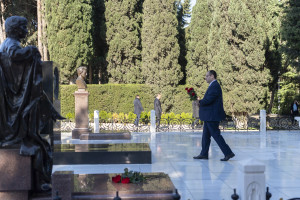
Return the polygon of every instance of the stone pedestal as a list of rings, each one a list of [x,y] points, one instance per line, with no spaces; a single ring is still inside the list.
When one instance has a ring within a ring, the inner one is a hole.
[[[19,147],[9,148],[0,149],[0,200],[28,200],[28,191],[32,189],[32,175],[31,173],[32,169],[31,161],[31,157],[23,156],[19,155]]]
[[[266,133],[266,110],[260,110],[260,134],[265,135]]]
[[[94,133],[99,133],[99,112],[100,111],[96,110],[94,112]]]
[[[74,95],[75,97],[75,129],[73,129],[72,134],[72,139],[79,139],[81,134],[87,133],[91,133],[91,131],[89,128],[88,108],[88,95],[89,95],[88,91],[85,91],[85,89],[78,89],[78,91],[75,91]]]
[[[52,199],[56,196],[56,192],[58,192],[59,196],[64,200],[72,200],[72,194],[74,190],[74,175],[73,171],[58,171],[52,174]]]
[[[265,200],[266,198],[266,193],[265,176],[264,171],[265,173],[265,167],[266,166],[254,159],[247,159],[249,160],[245,160],[240,163],[240,169],[238,183],[239,188],[238,189],[238,195],[240,195],[240,199],[243,200]]]

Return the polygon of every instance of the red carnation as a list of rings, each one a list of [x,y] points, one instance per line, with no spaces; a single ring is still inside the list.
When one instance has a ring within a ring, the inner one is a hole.
[[[121,177],[122,176],[118,175],[114,177],[112,177],[112,181],[116,183],[119,183],[121,181]]]
[[[130,179],[127,177],[125,178],[123,178],[121,182],[124,184],[126,184],[130,183]]]
[[[190,88],[190,90],[195,90],[192,88]]]
[[[195,96],[195,93],[190,94],[193,96]]]
[[[188,88],[185,88],[185,90],[188,90]]]

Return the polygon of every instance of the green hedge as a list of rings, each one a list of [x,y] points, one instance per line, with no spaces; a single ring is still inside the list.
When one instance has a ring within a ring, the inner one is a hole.
[[[104,111],[114,113],[126,113],[133,112],[134,109],[133,104],[136,94],[139,94],[141,98],[141,102],[146,112],[151,111],[154,107],[154,103],[155,95],[153,86],[149,85],[139,84],[103,84],[99,85],[88,85],[89,97],[89,111],[91,114],[95,110]],[[185,86],[181,85],[176,88],[170,92],[168,97],[162,93],[162,100],[161,98],[163,112],[174,112],[175,114],[188,113],[192,113],[192,104],[185,90]],[[69,113],[74,114],[75,112],[74,105],[75,107],[74,98],[74,93],[77,89],[77,85],[61,85],[60,88],[61,108],[61,112],[64,117]]]

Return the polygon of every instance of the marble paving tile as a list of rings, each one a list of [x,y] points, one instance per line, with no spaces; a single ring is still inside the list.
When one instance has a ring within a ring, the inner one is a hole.
[[[270,189],[272,196],[271,200],[287,199],[296,197],[300,197],[300,159],[298,159],[300,152],[300,131],[268,131],[266,137],[261,137],[258,131],[229,131],[221,132],[227,143],[232,149],[236,156],[227,162],[221,162],[219,159],[225,157],[216,143],[212,138],[209,154],[209,160],[195,160],[191,157],[198,155],[201,150],[202,131],[196,132],[161,132],[156,134],[155,140],[151,141],[151,135],[148,133],[132,133],[132,139],[126,141],[121,140],[99,141],[93,140],[89,141],[71,140],[71,133],[62,133],[62,143],[84,144],[109,143],[149,143],[152,151],[152,164],[144,164],[96,165],[57,165],[53,166],[53,172],[61,170],[66,171],[72,170],[78,173],[122,173],[125,167],[135,171],[148,172],[161,172],[168,173],[174,185],[178,189],[182,200],[230,200],[233,193],[233,189],[238,187],[239,170],[240,162],[245,159],[253,158],[258,160],[266,166],[265,177],[266,175],[266,184]]]

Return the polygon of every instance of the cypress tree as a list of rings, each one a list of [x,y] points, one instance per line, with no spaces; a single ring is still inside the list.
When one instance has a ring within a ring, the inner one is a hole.
[[[240,119],[245,117],[249,114],[255,113],[264,106],[262,104],[266,94],[269,71],[264,67],[265,59],[265,54],[264,43],[266,39],[266,33],[263,28],[266,24],[264,17],[265,9],[265,5],[263,1],[247,0],[222,0],[220,1],[215,1],[213,20],[209,40],[209,54],[210,66],[213,66],[219,74],[220,81],[223,89],[224,102],[226,111],[230,113],[235,117]]]
[[[280,89],[278,92],[278,96],[280,104],[280,109],[279,113],[284,114],[290,114],[290,105],[294,99],[298,99],[300,95],[299,94],[300,84],[299,86],[300,74],[300,61],[299,63],[300,55],[300,34],[299,36],[300,28],[300,2],[296,0],[281,0],[282,12],[281,24],[280,33],[281,31],[282,44],[281,49],[283,53],[282,66],[279,85],[280,85]]]
[[[106,57],[108,50],[108,46],[106,40],[105,9],[105,0],[93,0],[93,17],[92,15],[93,23],[93,30],[92,28],[93,33],[93,37],[94,55],[92,61],[93,79],[93,83],[97,83],[101,84],[104,83],[108,83],[107,64]]]
[[[51,60],[59,64],[60,68],[62,82],[67,83],[73,79],[77,68],[82,65],[89,66],[93,54],[92,37],[92,9],[91,0],[82,1],[76,0],[46,0],[46,9],[48,44],[50,59]]]
[[[203,95],[206,89],[205,84],[204,78],[206,73],[209,68],[208,63],[208,57],[207,50],[208,38],[209,34],[212,15],[212,7],[207,0],[198,0],[193,8],[191,22],[189,28],[189,36],[187,57],[188,62],[186,71],[187,75],[187,83],[191,85],[199,87],[200,93],[198,93]]]
[[[182,78],[183,74],[181,70],[181,67],[178,63],[178,59],[180,54],[180,50],[178,42],[178,22],[176,16],[176,8],[173,0],[145,0],[144,3],[142,38],[142,71],[146,84],[154,84],[161,88],[165,86],[176,86]]]
[[[278,90],[278,83],[280,75],[282,72],[282,54],[280,50],[280,11],[279,2],[276,0],[268,0],[268,4],[266,10],[265,18],[266,24],[265,29],[267,33],[267,37],[264,45],[265,47],[265,67],[269,69],[270,73],[270,79],[268,85],[270,94],[267,111],[269,113],[278,113],[277,107],[273,106],[275,102],[277,94]]]
[[[189,0],[186,0],[185,3],[184,7],[180,0],[176,0],[175,3],[177,10],[178,30],[178,41],[180,49],[180,54],[178,62],[181,67],[181,71],[183,72],[183,78],[180,82],[180,84],[185,84],[186,80],[186,63],[187,65],[186,55],[187,51],[186,46],[186,42],[185,27],[188,23],[186,19],[187,16],[188,18],[189,12],[189,11],[187,7],[189,2]]]
[[[110,75],[110,82],[121,83],[143,83],[143,78],[141,75],[141,49],[140,32],[142,20],[142,6],[143,0],[111,0],[106,2],[106,12],[105,14],[106,18],[107,34],[106,32],[107,39],[107,43],[109,47],[107,58],[108,65],[107,69]]]
[[[285,66],[288,66],[290,64],[294,66],[297,66],[298,70],[300,69],[300,64],[299,66],[300,60],[300,33],[299,35],[300,29],[300,1],[298,0],[286,0],[282,2],[283,8],[283,14],[281,32],[283,42],[284,40],[283,49],[287,57]]]

